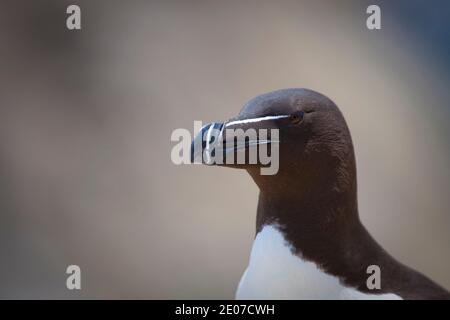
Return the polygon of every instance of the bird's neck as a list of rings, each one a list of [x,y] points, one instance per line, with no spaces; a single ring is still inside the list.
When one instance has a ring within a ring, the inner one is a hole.
[[[250,173],[260,190],[257,218],[257,232],[263,224],[275,222],[281,226],[286,225],[298,231],[305,229],[310,231],[305,233],[305,237],[313,231],[316,237],[323,236],[327,238],[331,235],[344,232],[359,225],[359,220],[357,198],[356,172],[352,169],[351,178],[341,181],[336,178],[338,169],[325,168],[317,172],[312,171],[302,172],[298,178],[290,172],[280,171],[277,177],[263,177]]]
[[[383,250],[373,239],[363,226],[359,220],[356,196],[356,191],[342,192],[335,190],[310,190],[314,192],[294,193],[275,193],[262,190],[260,193],[257,214],[257,234],[266,225],[275,225],[281,232],[293,250],[295,254],[315,263],[329,273],[340,278],[351,286],[364,288],[367,276],[366,270],[369,265],[386,265],[386,261],[381,261],[383,254]],[[393,264],[388,261],[389,267]]]

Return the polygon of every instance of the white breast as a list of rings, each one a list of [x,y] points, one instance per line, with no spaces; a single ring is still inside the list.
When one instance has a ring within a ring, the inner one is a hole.
[[[251,252],[249,264],[240,281],[236,294],[236,299],[403,299],[396,294],[366,294],[351,288],[343,286],[337,278],[322,271],[313,262],[305,261],[293,254],[282,234],[276,227],[270,225],[264,227],[256,236]]]

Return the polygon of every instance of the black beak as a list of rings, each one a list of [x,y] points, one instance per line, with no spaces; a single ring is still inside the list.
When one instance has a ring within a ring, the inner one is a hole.
[[[193,140],[191,144],[191,163],[211,164],[211,158],[215,156],[215,150],[218,145],[220,145],[222,139],[223,123],[218,123],[214,122],[206,125],[202,127],[202,128]]]

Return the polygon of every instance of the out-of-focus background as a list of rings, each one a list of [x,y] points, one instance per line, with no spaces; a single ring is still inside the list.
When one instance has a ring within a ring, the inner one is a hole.
[[[362,220],[379,242],[394,256],[450,289],[450,144],[450,87],[450,4],[444,1],[105,1],[0,1],[0,298],[233,298],[236,286],[246,266],[254,232],[257,188],[244,171],[189,165],[175,166],[170,160],[172,130],[179,128],[193,129],[193,120],[224,120],[237,114],[246,101],[261,93],[287,87],[307,87],[326,94],[341,108],[352,132],[357,156],[360,212]],[[67,291],[65,270],[70,263],[81,266],[82,290]],[[381,6],[382,30],[372,32],[366,28],[366,9],[371,3]],[[81,8],[82,31],[66,30],[67,5],[78,4]]]

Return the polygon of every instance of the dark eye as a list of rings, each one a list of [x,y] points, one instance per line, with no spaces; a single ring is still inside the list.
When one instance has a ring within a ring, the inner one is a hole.
[[[300,123],[303,119],[304,113],[301,111],[290,115],[290,119],[291,123],[296,124]]]

